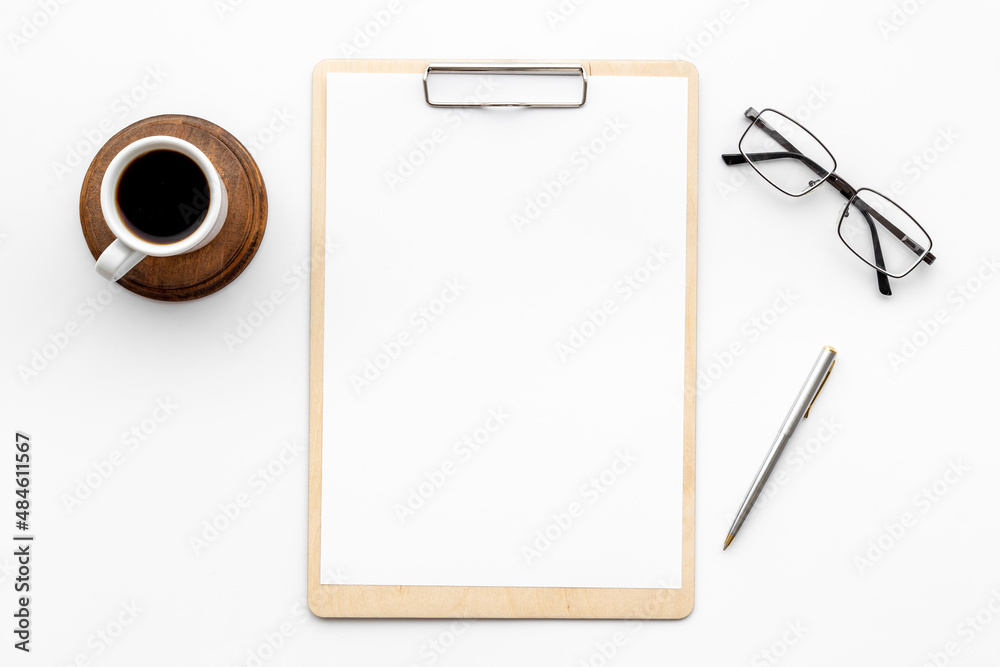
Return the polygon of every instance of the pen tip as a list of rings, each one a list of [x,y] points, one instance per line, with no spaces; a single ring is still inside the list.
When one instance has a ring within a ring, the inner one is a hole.
[[[727,534],[724,544],[724,546],[723,550],[725,551],[732,542],[735,536],[731,534]]]

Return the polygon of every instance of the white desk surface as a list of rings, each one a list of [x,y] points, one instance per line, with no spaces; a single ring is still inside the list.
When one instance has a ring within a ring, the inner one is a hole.
[[[16,429],[33,437],[32,654],[16,664],[370,665],[645,665],[680,659],[685,664],[995,664],[1000,656],[1000,590],[996,414],[1000,288],[1000,227],[997,212],[997,3],[922,3],[912,0],[825,3],[737,0],[710,5],[649,2],[512,2],[484,5],[453,1],[327,3],[203,0],[163,4],[9,1],[4,14],[0,69],[5,92],[0,176],[7,213],[0,222],[0,270],[5,285],[0,430],[6,442],[0,484],[5,521],[0,532],[0,610],[10,626],[14,603],[12,445]],[[311,71],[317,60],[346,55],[369,58],[691,58],[700,70],[699,372],[706,373],[698,410],[696,606],[683,622],[320,621],[305,608],[307,383]],[[164,112],[201,116],[228,128],[254,151],[269,189],[268,230],[256,259],[238,280],[213,296],[187,304],[162,304],[109,288],[96,274],[78,224],[81,179],[99,144],[128,123]],[[895,297],[881,298],[872,275],[835,237],[840,200],[830,188],[801,200],[784,197],[747,170],[725,167],[718,155],[736,150],[747,106],[796,112],[838,157],[838,172],[853,184],[890,192],[930,231],[939,261],[894,284]],[[817,350],[828,343],[842,352],[832,378],[776,471],[771,493],[728,552],[720,548],[731,518]],[[49,357],[37,376],[21,377],[36,351]],[[1,654],[15,654],[9,632]]]

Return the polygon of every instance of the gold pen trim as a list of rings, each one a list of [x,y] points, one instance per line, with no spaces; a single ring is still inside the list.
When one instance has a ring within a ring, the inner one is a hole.
[[[808,418],[810,412],[819,395],[824,387],[832,372],[833,367],[835,366],[836,360],[834,360],[831,365],[825,377],[812,401],[807,409],[803,418]],[[828,346],[824,348],[832,351],[836,354],[836,350]]]

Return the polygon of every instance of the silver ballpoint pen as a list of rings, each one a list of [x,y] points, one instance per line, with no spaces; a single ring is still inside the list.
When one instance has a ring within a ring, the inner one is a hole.
[[[765,485],[783,450],[801,420],[806,417],[832,370],[837,352],[833,347],[825,346],[813,366],[785,419],[770,449],[740,507],[725,540],[723,550],[727,549],[740,529]]]

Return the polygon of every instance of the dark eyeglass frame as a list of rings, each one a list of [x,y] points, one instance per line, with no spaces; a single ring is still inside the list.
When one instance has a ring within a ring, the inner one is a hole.
[[[722,159],[728,166],[748,164],[767,182],[783,193],[793,197],[801,197],[813,191],[824,183],[829,183],[848,200],[838,224],[838,236],[848,249],[868,265],[876,269],[879,289],[882,294],[888,296],[892,294],[888,278],[902,278],[914,270],[920,263],[933,264],[936,258],[930,251],[933,245],[930,235],[908,212],[886,196],[870,188],[854,188],[835,172],[837,163],[835,157],[815,135],[795,120],[777,110],[768,108],[760,112],[750,107],[744,115],[752,121],[741,137],[739,144],[740,154],[723,154]],[[820,177],[816,181],[810,181],[810,187],[799,193],[789,192],[770,180],[754,163],[773,159],[797,159]],[[833,166],[829,171],[803,154],[777,130],[758,117],[765,112],[773,112],[805,131],[833,159]],[[909,217],[928,239],[928,246],[925,250],[877,211],[858,198],[860,193],[868,191],[888,201]],[[875,224],[877,222],[920,258],[908,271],[897,275],[887,272]],[[843,225],[853,205],[864,215],[872,236],[874,263],[869,262],[848,243],[843,234]],[[743,148],[743,141],[751,130],[756,125],[788,152],[746,153]]]

